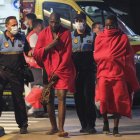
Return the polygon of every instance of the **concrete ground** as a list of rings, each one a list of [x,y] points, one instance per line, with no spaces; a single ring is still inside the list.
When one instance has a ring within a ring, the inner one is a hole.
[[[50,128],[49,118],[44,119],[39,122],[35,123],[30,126],[29,127],[29,133],[24,135],[21,135],[17,133],[19,132],[14,132],[5,136],[0,138],[0,140],[61,140],[65,139],[74,140],[92,140],[96,139],[101,140],[140,140],[140,108],[135,108],[137,109],[133,109],[133,118],[131,119],[126,118],[122,117],[120,121],[120,129],[119,127],[120,133],[123,135],[120,137],[114,137],[112,134],[108,135],[102,134],[102,119],[97,119],[96,124],[96,128],[98,132],[98,133],[93,135],[83,134],[79,133],[80,127],[79,121],[77,117],[76,113],[74,109],[67,109],[67,115],[65,125],[65,130],[69,132],[69,137],[65,138],[61,138],[56,135],[52,135],[50,136],[46,135],[46,133]],[[114,120],[110,119],[110,128],[112,132],[113,125],[113,121]]]

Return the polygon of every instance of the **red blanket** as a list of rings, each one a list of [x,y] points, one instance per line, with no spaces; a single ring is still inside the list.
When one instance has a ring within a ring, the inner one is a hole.
[[[46,46],[50,44],[53,40],[52,33],[50,27],[48,27],[42,31],[39,35],[37,44],[34,51],[34,57],[38,63],[39,64],[42,66],[44,66],[47,72],[49,80],[53,73],[54,74],[55,74],[60,78],[54,87],[56,89],[66,89],[72,92],[76,91],[74,90],[75,70],[71,57],[72,49],[71,32],[66,29],[62,27],[61,28],[58,34],[58,36],[60,36],[59,44],[57,47],[53,48],[47,53],[44,52]]]
[[[98,79],[96,91],[96,100],[100,100],[101,102],[101,112],[104,113],[106,112],[111,113],[118,113],[122,115],[130,117],[131,115],[131,109],[130,107],[131,103],[130,96],[129,92],[135,91],[139,89],[139,84],[136,75],[134,63],[134,54],[133,50],[130,46],[129,41],[127,37],[123,32],[118,29],[113,29],[109,30],[105,29],[103,32],[96,37],[95,44],[94,58],[97,64],[97,79]],[[128,86],[129,84],[129,88],[128,90]]]

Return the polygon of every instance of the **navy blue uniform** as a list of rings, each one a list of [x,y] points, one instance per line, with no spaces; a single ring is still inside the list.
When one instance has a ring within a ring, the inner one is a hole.
[[[77,73],[76,86],[75,101],[77,113],[82,127],[82,129],[86,129],[90,130],[94,128],[95,126],[96,115],[94,101],[95,82],[95,66],[93,58],[93,40],[94,36],[92,32],[88,29],[87,28],[84,34],[78,34],[76,30],[72,32],[72,36],[73,40],[72,41],[73,53],[72,55],[73,59],[76,69]]]
[[[20,128],[23,127],[27,127],[28,125],[28,121],[26,111],[25,102],[23,97],[24,87],[24,82],[23,71],[25,63],[23,52],[28,52],[30,48],[27,42],[25,37],[19,33],[17,35],[16,34],[13,42],[6,36],[6,32],[2,33],[0,33],[0,112],[1,112],[3,107],[2,104],[2,96],[6,86],[9,83],[11,86],[12,95],[15,111],[15,115],[16,121]]]

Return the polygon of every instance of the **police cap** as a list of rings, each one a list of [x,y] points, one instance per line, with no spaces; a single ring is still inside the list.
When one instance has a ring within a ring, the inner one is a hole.
[[[74,17],[74,19],[82,19],[86,20],[86,15],[82,12],[77,12]]]

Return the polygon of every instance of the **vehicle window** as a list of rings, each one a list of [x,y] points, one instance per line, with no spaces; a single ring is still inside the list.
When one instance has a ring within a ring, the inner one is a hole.
[[[112,14],[112,13],[105,10],[102,10],[97,7],[93,6],[88,6],[85,8],[85,12],[93,19],[93,21],[101,22],[103,26],[105,24],[105,20],[107,17],[107,16]],[[135,35],[135,33],[127,26],[125,26],[127,25],[123,22],[118,18],[118,24],[119,28],[126,34],[129,35],[132,34],[130,35]]]
[[[50,20],[48,20],[51,13],[54,12],[59,13],[61,17],[61,22],[63,26],[69,29],[70,29],[74,28],[72,26],[73,19],[73,15],[74,15],[76,11],[70,6],[66,4],[59,3],[53,2],[44,2],[43,5],[43,11],[44,19],[46,26],[50,23],[47,22]]]
[[[7,18],[0,18],[0,31],[4,31],[5,29],[5,19]]]
[[[119,27],[125,34],[135,36],[136,35],[125,23],[118,18],[118,25]]]
[[[102,3],[95,3],[91,2],[93,3],[87,2],[81,2],[77,3],[87,14],[90,18],[90,19],[94,21],[101,22],[104,27],[105,21],[105,20],[108,15],[115,14],[108,6],[106,6]],[[118,23],[119,27],[122,31],[128,35],[135,35],[135,33],[125,24],[124,23],[119,17],[118,19]]]
[[[102,10],[95,6],[84,6],[86,7],[82,7],[82,8],[87,14],[88,15],[95,21],[102,22]]]
[[[110,13],[111,15],[111,13],[104,10],[99,7],[95,6],[84,6],[86,5],[80,7],[86,12],[86,13],[93,21],[100,22],[104,25],[105,23],[105,19]]]

